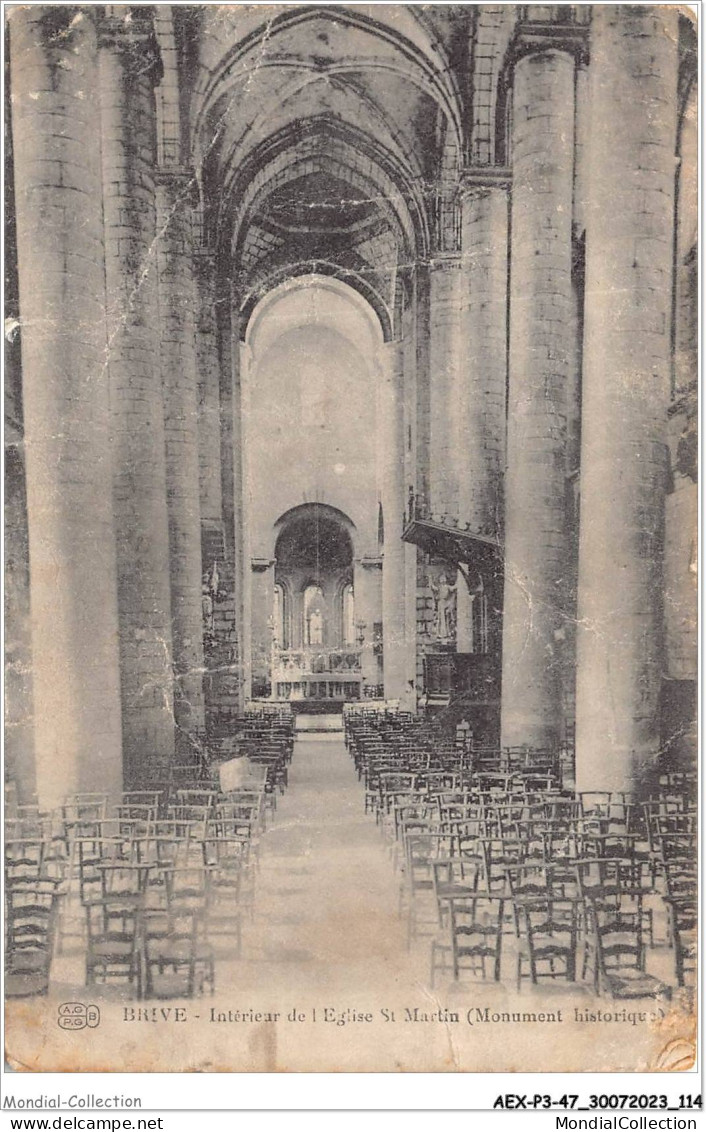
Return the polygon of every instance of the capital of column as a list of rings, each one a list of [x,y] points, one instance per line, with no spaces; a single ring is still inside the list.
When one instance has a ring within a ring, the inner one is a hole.
[[[168,186],[173,186],[178,189],[184,189],[195,183],[195,175],[192,167],[181,165],[161,164],[155,167],[155,180],[157,184]]]
[[[578,63],[587,64],[589,56],[588,24],[563,19],[555,21],[527,19],[530,9],[526,9],[521,15],[507,49],[501,72],[506,81],[520,59],[530,55],[538,55],[556,52],[563,52],[573,55]],[[560,12],[571,10],[560,5],[556,10]]]
[[[507,193],[512,183],[512,170],[504,166],[468,166],[461,170],[457,192],[458,198],[461,204],[467,200],[485,196],[492,192],[498,192]]]
[[[429,270],[433,273],[452,272],[460,270],[461,264],[461,256],[459,252],[448,252],[439,251],[434,252],[429,262]]]
[[[196,179],[193,171],[190,167],[178,165],[158,165],[154,171],[155,186],[163,190],[170,209],[177,210],[187,210],[192,213],[198,202],[198,196]]]
[[[94,13],[84,6],[70,4],[64,5],[38,4],[23,8],[15,8],[10,12],[11,30],[17,29],[22,22],[32,27],[33,45],[44,50],[65,53],[75,47],[75,39],[80,38],[86,26],[85,21],[96,22]]]
[[[163,78],[163,67],[159,48],[151,16],[137,15],[131,14],[130,18],[107,16],[97,20],[99,48],[110,50],[119,56],[125,69],[136,75],[147,75],[155,86]]]

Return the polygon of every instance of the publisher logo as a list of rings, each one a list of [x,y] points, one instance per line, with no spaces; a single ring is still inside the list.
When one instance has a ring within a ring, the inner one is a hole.
[[[80,1002],[64,1002],[58,1008],[58,1026],[65,1030],[80,1030],[86,1028],[96,1028],[100,1023],[100,1010],[96,1005],[92,1004],[87,1005]]]

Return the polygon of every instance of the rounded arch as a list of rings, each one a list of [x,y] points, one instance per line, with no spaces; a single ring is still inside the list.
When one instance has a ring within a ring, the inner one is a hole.
[[[381,211],[399,231],[410,252],[416,249],[424,253],[429,243],[428,223],[424,201],[420,196],[419,178],[377,140],[350,125],[324,114],[308,118],[305,122],[292,123],[271,136],[239,166],[224,169],[224,187],[220,225],[225,223],[231,197],[237,197],[238,209],[232,225],[231,250],[235,251],[241,241],[240,233],[260,201],[275,189],[298,178],[305,167],[307,172],[331,172],[342,174],[353,187],[378,201]]]
[[[393,321],[386,304],[379,294],[360,273],[342,269],[339,265],[320,261],[306,261],[299,263],[287,264],[274,270],[258,287],[246,293],[240,311],[240,321],[241,341],[251,345],[258,324],[274,302],[286,292],[318,286],[337,293],[354,303],[358,311],[363,313],[373,334],[373,340],[387,342],[393,339]]]
[[[393,14],[371,5],[308,5],[297,8],[245,9],[236,16],[225,9],[204,12],[199,43],[200,73],[191,106],[193,161],[209,191],[205,195],[212,203],[204,219],[208,242],[226,259],[239,265],[245,287],[253,283],[239,257],[255,208],[270,195],[278,179],[293,180],[306,174],[307,162],[328,160],[340,167],[340,174],[361,196],[375,202],[397,245],[387,276],[428,256],[435,219],[435,196],[428,189],[437,158],[454,184],[463,155],[463,102],[445,40],[423,14],[399,7]],[[257,257],[279,238],[268,230],[269,216],[263,233],[257,224],[250,240]],[[297,260],[331,259],[310,241],[309,247],[283,250]],[[374,247],[363,271],[373,276],[382,257]],[[385,278],[381,290],[393,292],[395,283]]]
[[[275,546],[275,555],[282,536],[294,524],[309,522],[317,523],[326,522],[336,525],[347,537],[350,548],[351,562],[355,556],[356,540],[356,527],[352,520],[341,510],[331,505],[320,502],[306,502],[290,509],[281,515],[274,524]]]
[[[337,508],[322,503],[305,503],[287,511],[275,522],[275,587],[287,579],[294,595],[292,624],[294,635],[304,647],[322,647],[341,646],[345,635],[344,603],[342,597],[344,585],[352,582],[355,527],[351,520]]]
[[[269,139],[242,167],[238,167],[217,198],[217,215],[212,211],[208,225],[223,262],[237,265],[238,286],[246,319],[261,296],[287,277],[316,272],[344,279],[366,299],[379,317],[386,341],[393,337],[405,300],[409,300],[408,265],[427,259],[431,240],[429,209],[423,195],[425,183],[384,147],[359,130],[324,114],[283,130]],[[312,179],[320,186],[325,186],[330,198],[341,202],[343,243],[339,240],[333,258],[328,255],[327,241],[318,236],[313,210],[310,229],[277,228],[277,217],[281,215],[282,201],[289,210],[299,194],[306,196]]]
[[[353,56],[358,66],[370,64],[396,66],[401,75],[432,98],[447,121],[461,153],[463,132],[460,93],[442,43],[432,30],[430,22],[411,9],[397,8],[393,21],[383,7],[337,5],[333,7],[313,5],[287,8],[265,18],[255,9],[233,18],[232,37],[228,44],[228,15],[221,12],[207,13],[202,52],[202,80],[197,90],[192,113],[193,135],[197,154],[203,150],[200,138],[205,129],[210,138],[209,124],[221,117],[217,112],[217,104],[221,99],[232,100],[231,86],[238,81],[239,69],[251,54],[257,54],[259,68],[268,65],[305,68],[307,63],[286,49],[287,38],[311,21],[322,21],[361,33],[370,47],[368,54]],[[310,65],[323,74],[329,63],[323,56],[311,54]],[[285,43],[284,51],[278,52],[281,40]]]
[[[349,63],[329,67],[324,74],[317,72],[296,73],[279,92],[281,130],[300,131],[303,125],[321,116],[311,108],[326,99],[331,121],[349,128],[358,127],[363,134],[408,168],[414,177],[422,176],[422,156],[414,151],[401,128],[387,118],[383,110],[358,82],[356,69]],[[252,160],[253,155],[272,137],[272,116],[267,107],[261,107],[250,119],[240,140],[224,138],[224,181],[228,181],[232,175],[231,171]],[[396,68],[377,66],[369,69],[399,77],[400,72]]]
[[[323,311],[316,305],[312,295],[312,288],[322,288],[339,297],[341,301],[351,307],[369,335],[372,348],[387,340],[391,333],[390,322],[386,310],[378,310],[361,290],[342,280],[332,272],[303,270],[307,265],[302,265],[302,272],[298,273],[289,268],[282,273],[286,276],[263,295],[253,294],[248,297],[241,310],[241,338],[252,350],[256,343],[263,349],[263,341],[258,339],[262,327],[273,306],[287,296],[300,299],[299,310],[293,309],[291,320],[293,326],[308,321],[327,324],[338,330],[340,326],[330,311]],[[281,335],[288,327],[278,319],[277,336]],[[352,522],[342,512],[338,512],[339,518],[348,523]],[[311,313],[306,310],[306,303],[314,303]],[[304,504],[303,506],[328,506],[323,504]],[[277,522],[285,521],[283,515]]]

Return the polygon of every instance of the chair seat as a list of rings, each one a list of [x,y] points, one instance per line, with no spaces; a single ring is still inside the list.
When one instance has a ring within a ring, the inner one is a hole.
[[[439,899],[445,899],[462,898],[467,897],[471,898],[478,895],[477,889],[470,885],[466,885],[455,883],[437,884],[437,895]]]
[[[612,995],[617,998],[654,998],[662,996],[671,997],[671,988],[657,978],[644,972],[627,970],[619,973],[605,973],[605,980]]]
[[[32,972],[6,972],[4,987],[6,998],[12,998],[29,997],[37,995],[43,995],[48,992],[49,984],[48,972],[45,970]]]
[[[45,948],[22,947],[8,956],[7,965],[7,974],[23,975],[41,971],[48,971],[50,960],[50,956]]]
[[[92,943],[90,947],[89,958],[95,959],[119,961],[129,959],[133,955],[135,948],[132,940],[118,941],[105,940]]]
[[[150,941],[148,961],[167,964],[175,964],[195,962],[211,962],[213,958],[213,948],[204,941],[195,944],[189,939],[177,940],[166,938]]]

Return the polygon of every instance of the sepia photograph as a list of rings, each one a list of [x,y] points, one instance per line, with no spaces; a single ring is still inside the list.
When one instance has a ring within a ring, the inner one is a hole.
[[[698,32],[694,7],[681,4],[30,3],[5,4],[5,468],[4,1043],[10,1073],[682,1073],[695,1067],[698,929],[698,303]]]

